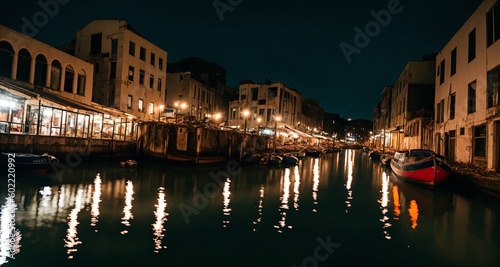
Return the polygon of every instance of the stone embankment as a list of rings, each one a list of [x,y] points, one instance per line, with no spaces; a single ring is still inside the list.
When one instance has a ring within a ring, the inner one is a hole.
[[[474,187],[490,195],[495,197],[500,198],[500,173],[482,169],[477,167],[470,164],[462,163],[448,163],[452,168],[454,172],[452,176],[457,181],[463,184]]]

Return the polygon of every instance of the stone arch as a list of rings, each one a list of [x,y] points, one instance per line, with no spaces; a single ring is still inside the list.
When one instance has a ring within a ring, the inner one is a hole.
[[[51,64],[51,69],[50,88],[51,88],[55,90],[60,90],[61,82],[62,68],[61,64],[58,60],[54,59]]]
[[[27,82],[29,82],[31,69],[31,64],[32,58],[31,53],[25,48],[21,48],[18,53],[17,72],[16,80]]]
[[[9,42],[5,41],[0,41],[0,76],[11,78],[12,78],[12,67],[13,63],[14,51],[13,47]]]
[[[46,85],[48,65],[46,57],[42,54],[38,54],[35,59],[35,66],[34,81],[34,85],[45,87]]]
[[[65,92],[69,92],[72,93],[73,91],[75,75],[75,72],[73,66],[70,64],[68,64],[65,69],[64,89]]]

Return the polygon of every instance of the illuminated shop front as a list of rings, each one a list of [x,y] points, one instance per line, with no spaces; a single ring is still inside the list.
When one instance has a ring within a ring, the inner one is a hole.
[[[23,124],[24,110],[24,99],[6,95],[2,94],[0,98],[0,133],[20,133],[24,130],[22,128]]]

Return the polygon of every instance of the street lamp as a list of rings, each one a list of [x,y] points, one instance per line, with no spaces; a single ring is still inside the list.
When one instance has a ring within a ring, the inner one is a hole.
[[[217,126],[220,124],[218,122],[219,120],[222,116],[220,112],[219,112],[215,114],[214,115],[214,119]]]
[[[164,105],[160,105],[159,107],[158,116],[158,120],[160,123],[161,118],[161,114],[164,108]]]
[[[187,106],[188,105],[184,102],[176,101],[174,104],[175,108],[176,106],[176,112],[175,121],[177,124],[178,120],[179,109],[181,109],[181,110],[186,108]]]
[[[276,115],[274,119],[275,121],[275,127],[274,136],[273,149],[273,153],[275,153],[276,147],[277,131],[277,124],[279,120],[280,122],[281,118],[282,117],[277,116]]]
[[[245,109],[242,113],[243,113],[244,121],[244,135],[246,136],[247,125],[247,121],[248,117],[250,114],[249,110]]]
[[[257,119],[258,125],[258,129],[257,134],[260,135],[260,124],[262,119],[259,117]]]

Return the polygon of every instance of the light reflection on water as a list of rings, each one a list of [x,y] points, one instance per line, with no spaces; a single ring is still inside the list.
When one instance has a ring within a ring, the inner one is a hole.
[[[67,266],[71,265],[96,266],[104,264],[102,258],[109,258],[108,265],[135,266],[149,262],[174,266],[199,266],[208,262],[225,266],[237,266],[245,255],[253,255],[244,266],[269,266],[258,259],[274,259],[273,266],[289,266],[300,262],[313,254],[319,237],[331,236],[331,241],[342,244],[325,262],[325,266],[358,263],[369,250],[373,263],[395,263],[404,258],[413,258],[416,265],[426,264],[426,258],[436,259],[433,265],[472,264],[487,266],[497,261],[500,250],[499,216],[500,210],[494,201],[479,202],[450,191],[441,192],[410,186],[392,178],[390,171],[381,171],[379,163],[373,162],[364,154],[353,150],[347,150],[338,154],[324,155],[320,158],[305,158],[296,166],[289,168],[270,168],[263,166],[244,166],[242,173],[221,179],[217,194],[207,196],[207,205],[193,205],[194,190],[214,182],[208,173],[223,170],[226,166],[190,168],[170,166],[164,170],[151,168],[121,169],[88,166],[78,177],[78,169],[74,173],[71,182],[48,186],[20,182],[16,190],[16,203],[20,208],[16,213],[16,225],[23,234],[22,247],[16,259],[0,258],[24,266],[33,266],[40,262],[50,262],[52,266]],[[178,207],[181,203],[197,209],[190,218],[191,223],[185,223]],[[354,191],[356,191],[356,205],[352,205]],[[481,258],[467,254],[468,249]],[[129,233],[119,235],[125,229]],[[471,240],[465,245],[463,240]]]

